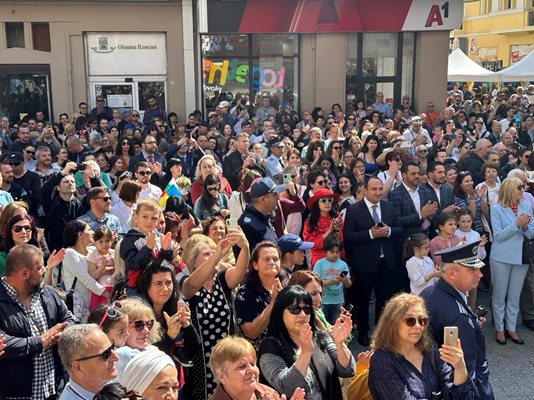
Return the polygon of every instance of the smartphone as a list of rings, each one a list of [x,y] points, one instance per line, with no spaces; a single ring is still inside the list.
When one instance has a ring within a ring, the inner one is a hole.
[[[238,225],[237,220],[236,218],[228,218],[226,221],[228,229],[237,229]]]
[[[339,276],[343,278],[345,278],[347,274],[347,271],[342,271]]]
[[[292,178],[291,174],[284,174],[283,177],[283,182],[286,183],[292,182]]]
[[[448,326],[444,327],[444,341],[443,341],[445,345],[453,346],[457,346],[458,332],[458,327],[454,326],[452,326],[446,327]]]

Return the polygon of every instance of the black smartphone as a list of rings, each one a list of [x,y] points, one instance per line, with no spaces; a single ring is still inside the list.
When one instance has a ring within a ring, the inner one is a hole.
[[[347,271],[342,271],[339,276],[343,278],[345,278],[347,275]]]

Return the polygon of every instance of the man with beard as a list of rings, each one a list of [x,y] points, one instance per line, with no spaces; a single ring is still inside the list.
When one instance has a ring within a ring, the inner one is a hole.
[[[52,167],[52,160],[51,151],[48,146],[39,146],[36,151],[35,155],[37,160],[37,165],[33,171],[40,177],[42,187],[47,180],[48,180],[53,173],[59,172],[59,167],[57,170]]]
[[[136,167],[139,162],[144,161],[149,163],[151,174],[150,180],[152,184],[157,185],[160,179],[165,175],[164,170],[166,166],[166,160],[164,156],[157,151],[158,149],[156,138],[149,134],[145,134],[142,139],[142,151],[140,152],[130,159],[128,169],[130,172],[134,173]]]
[[[136,181],[141,185],[142,189],[139,195],[138,199],[141,200],[145,198],[150,198],[158,202],[162,194],[162,190],[158,187],[150,183],[150,180],[152,172],[149,163],[142,161],[136,164],[135,175]]]
[[[4,160],[0,165],[0,170],[2,178],[1,190],[8,192],[15,201],[23,201],[30,205],[30,202],[28,196],[25,190],[21,186],[14,183],[13,167]]]
[[[41,181],[39,176],[35,172],[26,170],[23,162],[24,158],[21,153],[11,153],[5,160],[12,166],[14,179],[13,182],[21,186],[27,192],[30,202],[30,213],[34,218],[38,218],[44,215],[42,212],[41,201]]]
[[[75,323],[73,317],[54,289],[49,286],[41,286],[44,273],[43,254],[39,248],[28,244],[21,244],[11,249],[5,261],[5,276],[0,279],[0,330],[4,331],[6,347],[5,353],[0,359],[0,368],[2,375],[0,382],[0,398],[29,398],[39,400],[54,398],[57,393],[55,384],[63,374],[63,369],[58,357],[56,344],[67,325]]]
[[[427,167],[427,182],[420,186],[419,190],[424,198],[436,203],[438,206],[436,213],[430,218],[432,224],[429,230],[429,237],[433,238],[436,234],[437,225],[436,227],[433,222],[434,217],[442,212],[455,212],[459,207],[454,204],[454,195],[451,188],[445,183],[445,167],[443,163],[438,161],[430,163]]]
[[[42,188],[42,204],[46,216],[47,226],[53,229],[46,229],[47,237],[47,242],[50,250],[60,250],[63,246],[63,232],[64,228],[68,222],[81,216],[86,213],[82,197],[77,195],[74,175],[72,173],[76,171],[77,164],[73,162],[68,162],[63,170],[59,173],[52,174]]]
[[[122,227],[120,221],[116,216],[109,213],[111,206],[111,199],[109,189],[105,187],[93,187],[88,191],[85,199],[90,209],[87,213],[78,218],[78,219],[87,223],[93,231],[102,226],[108,228],[114,235],[118,234],[122,234]]]

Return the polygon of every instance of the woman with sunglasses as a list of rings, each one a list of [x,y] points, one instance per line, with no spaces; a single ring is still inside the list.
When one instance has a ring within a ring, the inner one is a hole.
[[[197,218],[202,222],[213,216],[219,215],[226,219],[230,214],[227,195],[221,192],[221,181],[218,175],[210,174],[204,178],[202,193],[201,197],[197,199],[194,205],[194,212]]]
[[[468,375],[460,342],[458,339],[456,346],[442,345],[438,352],[435,348],[428,327],[429,320],[423,299],[417,295],[403,293],[394,297],[386,304],[374,333],[371,346],[374,352],[371,358],[369,373],[369,388],[375,400],[406,399],[430,399],[443,398],[459,400],[473,398],[474,385]]]
[[[38,240],[42,233],[39,233],[35,225],[32,217],[26,213],[23,213],[12,216],[6,224],[0,254],[0,276],[4,275],[4,268],[5,260],[10,249],[15,246],[21,244],[30,244],[39,248],[43,251],[45,260],[50,254],[46,242]],[[44,242],[43,247],[40,242]]]
[[[120,139],[117,144],[115,151],[115,155],[121,158],[124,168],[127,169],[129,164],[130,159],[135,155],[135,152],[133,144],[130,139],[129,140],[125,133]],[[132,130],[127,130],[126,133],[134,133],[130,131]]]
[[[492,298],[492,306],[497,344],[505,345],[507,336],[516,344],[523,345],[523,341],[516,333],[517,316],[519,309],[519,299],[528,270],[529,264],[524,262],[523,253],[523,241],[534,238],[534,222],[532,216],[532,207],[523,198],[525,186],[519,178],[515,177],[503,179],[499,191],[499,200],[491,209],[491,223],[493,231],[493,239],[490,257],[490,263],[493,287]]]
[[[313,242],[314,246],[311,250],[311,265],[312,269],[316,261],[322,258],[326,255],[323,245],[323,240],[330,235],[334,235],[343,241],[343,222],[334,209],[334,205],[338,204],[339,200],[339,195],[326,188],[321,188],[314,192],[312,197],[307,200],[307,207],[310,211],[309,217],[305,220],[303,230],[303,239],[308,242]]]
[[[312,299],[310,295],[300,286],[291,286],[283,289],[277,297],[272,310],[268,331],[269,333],[260,346],[259,357],[260,370],[268,383],[277,391],[287,396],[291,396],[298,387],[303,388],[306,394],[306,399],[316,400],[341,399],[342,393],[339,378],[350,377],[355,373],[355,360],[351,353],[344,343],[352,329],[352,322],[349,317],[339,318],[331,328],[330,335],[322,330],[317,329]]]

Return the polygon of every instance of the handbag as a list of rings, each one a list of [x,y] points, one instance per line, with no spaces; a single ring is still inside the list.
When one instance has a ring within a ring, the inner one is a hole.
[[[534,239],[529,239],[525,237],[523,238],[522,253],[522,264],[529,264],[533,262],[534,256]]]
[[[71,287],[67,292],[66,294],[66,298],[65,302],[68,310],[74,313],[74,303],[75,291],[74,289],[77,282],[77,277],[75,277]]]

